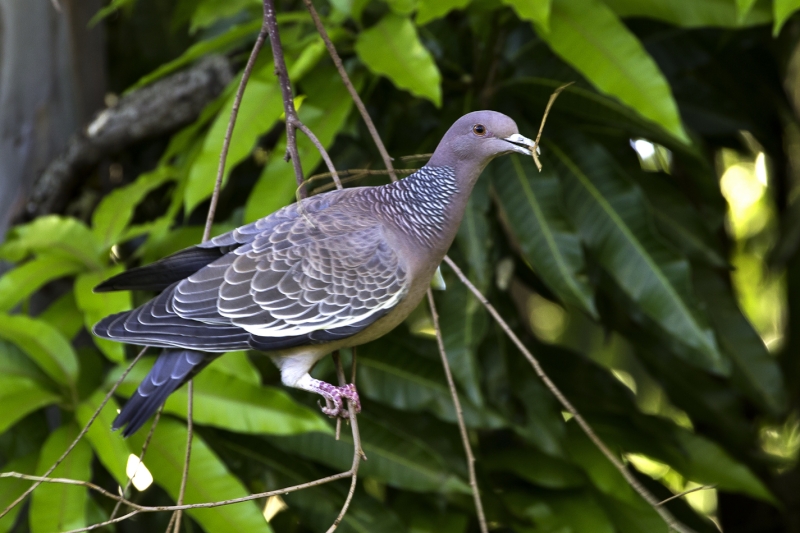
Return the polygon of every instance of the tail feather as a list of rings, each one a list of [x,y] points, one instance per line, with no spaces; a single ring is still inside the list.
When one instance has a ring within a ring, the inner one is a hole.
[[[164,350],[157,360],[154,366],[122,409],[112,424],[112,429],[117,430],[125,427],[122,433],[123,437],[128,437],[139,429],[158,409],[166,400],[170,394],[176,390],[186,381],[207,365],[215,356],[191,350]]]

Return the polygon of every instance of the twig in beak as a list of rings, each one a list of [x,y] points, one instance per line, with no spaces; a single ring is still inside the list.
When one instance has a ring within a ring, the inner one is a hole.
[[[570,82],[559,87],[551,94],[542,119],[539,130],[534,142],[535,148],[531,150],[533,159],[536,166],[540,173],[542,170],[542,166],[538,158],[537,150],[544,126],[550,110],[554,102],[560,93],[569,86],[575,83],[574,82]]]

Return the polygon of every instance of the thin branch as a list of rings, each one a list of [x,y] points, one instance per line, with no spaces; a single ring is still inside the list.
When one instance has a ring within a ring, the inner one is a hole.
[[[140,453],[138,457],[138,464],[141,465],[142,463],[150,442],[163,411],[163,403],[156,412],[156,414],[148,434],[145,439]],[[122,500],[118,500],[110,516],[111,519],[115,518],[122,504]],[[123,499],[124,498],[132,485],[134,474],[128,480],[125,487],[122,492]]]
[[[357,482],[357,473],[362,457],[366,460],[362,447],[355,408],[352,402],[348,398],[349,419],[351,426],[354,448],[354,454],[351,469],[351,484],[345,501],[339,514],[326,533],[333,533],[337,528],[343,519],[348,509],[354,494]],[[334,360],[336,367],[338,380],[341,387],[347,384],[339,355],[337,350]],[[353,370],[355,367],[355,351],[353,354]],[[354,370],[353,371],[353,384],[354,382]]]
[[[393,167],[392,161],[363,102],[354,87],[333,44],[312,3],[311,0],[304,0],[306,6],[310,13],[319,34],[322,38],[346,88],[350,94],[358,110],[361,115],[390,175],[393,182],[398,180]]]
[[[525,346],[501,316],[485,297],[469,280],[457,265],[446,255],[444,260],[453,270],[459,278],[485,307],[507,335],[529,361],[537,375],[561,404],[574,418],[584,432],[595,445],[622,475],[633,489],[657,512],[669,527],[680,533],[695,533],[690,529],[677,521],[647,490],[631,473],[614,453],[608,448],[582,416],[545,372],[539,362]]]
[[[324,147],[313,132],[303,123],[297,118],[294,125],[299,129],[310,139],[317,149],[322,157],[336,186],[336,188],[341,190],[343,187],[337,172],[329,155]]]
[[[449,389],[453,400],[462,441],[466,456],[470,482],[481,532],[488,533],[488,530],[475,470],[475,458],[472,452],[463,415],[463,411],[452,374],[446,352],[439,323],[439,316],[435,304],[432,289],[428,288],[427,295],[437,339],[438,346]]]
[[[304,177],[296,141],[296,126],[299,121],[295,108],[292,90],[286,66],[275,13],[274,0],[263,0],[264,12],[264,21],[268,28],[274,63],[275,73],[278,78],[283,100],[286,121],[287,151],[285,159],[292,162],[298,186],[302,185]]]
[[[668,502],[682,497],[688,494],[704,490],[708,490],[716,488],[717,486],[715,483],[710,485],[702,485],[682,492],[674,495],[661,501],[657,505],[661,506]]]
[[[212,226],[217,206],[227,158],[234,128],[245,89],[250,77],[258,55],[264,43],[267,33],[266,16],[242,75],[233,103],[229,120],[220,154],[220,159],[217,172],[214,190],[212,195],[203,236],[203,242],[209,239]]]
[[[20,503],[29,495],[50,475],[75,447],[87,432],[111,397],[134,366],[143,356],[147,348],[145,346],[132,361],[106,395],[98,408],[78,435],[70,445],[48,470],[30,487],[4,510],[0,514],[0,519],[4,516]]]
[[[182,505],[184,501],[186,485],[187,484],[191,455],[193,436],[193,381],[191,378],[188,382],[187,417],[187,437],[184,464],[178,498],[176,502],[178,506]],[[178,510],[174,515],[175,523],[174,533],[179,533],[182,515],[182,510]],[[166,531],[169,533],[169,526]]]

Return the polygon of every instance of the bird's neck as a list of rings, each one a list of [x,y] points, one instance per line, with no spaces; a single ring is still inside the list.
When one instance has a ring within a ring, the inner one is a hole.
[[[457,177],[458,169],[448,166],[435,166],[427,165],[420,170],[400,181],[378,188],[383,198],[377,205],[381,205],[382,214],[388,218],[402,231],[410,236],[418,245],[430,249],[441,249],[443,255],[451,244],[463,216],[468,198],[481,169],[477,169],[476,176],[466,179],[462,176]]]

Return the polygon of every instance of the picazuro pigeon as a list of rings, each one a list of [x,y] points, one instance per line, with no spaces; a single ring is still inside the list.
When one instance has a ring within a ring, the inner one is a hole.
[[[326,399],[325,415],[347,417],[343,399],[350,399],[360,411],[358,393],[352,384],[340,387],[312,378],[308,372],[323,356],[337,349],[359,345],[382,336],[403,321],[420,302],[457,231],[473,186],[486,165],[496,156],[516,151],[529,156],[536,143],[519,134],[514,120],[494,111],[477,111],[459,118],[444,136],[426,166],[400,181],[382,186],[336,190],[302,200],[257,221],[146,266],[127,271],[100,284],[94,291],[137,290],[161,291],[160,295],[134,310],[106,317],[93,328],[96,336],[121,342],[164,348],[155,365],[112,424],[115,430],[125,426],[124,437],[138,430],[169,395],[221,353],[236,350],[265,351],[279,368],[284,385],[318,393]]]

